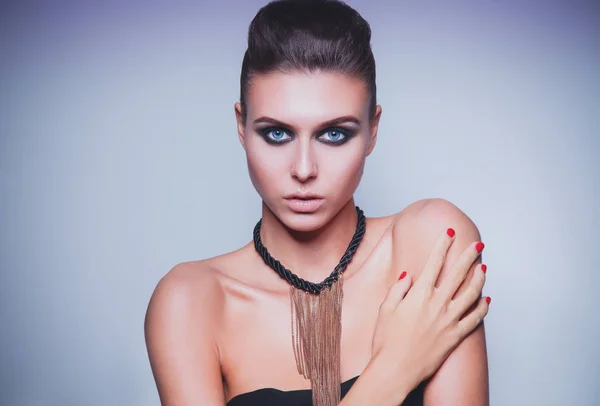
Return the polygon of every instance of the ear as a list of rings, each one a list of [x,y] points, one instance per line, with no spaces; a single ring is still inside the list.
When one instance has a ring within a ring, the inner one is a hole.
[[[236,102],[234,106],[235,113],[236,117],[237,127],[238,137],[241,144],[244,149],[245,149],[245,123],[242,116],[241,103],[237,102]]]
[[[367,156],[369,156],[373,150],[376,144],[379,121],[381,116],[382,111],[382,107],[377,104],[374,116],[370,124],[370,139],[368,148],[367,152]]]

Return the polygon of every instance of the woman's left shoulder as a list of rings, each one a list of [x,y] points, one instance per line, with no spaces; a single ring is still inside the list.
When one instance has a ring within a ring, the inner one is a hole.
[[[416,201],[407,206],[399,212],[394,215],[394,222],[392,231],[394,239],[409,239],[413,241],[417,240],[426,243],[427,245],[436,239],[439,234],[449,228],[453,228],[457,234],[470,240],[480,238],[479,231],[472,219],[463,211],[459,207],[447,200],[442,198],[428,198]]]

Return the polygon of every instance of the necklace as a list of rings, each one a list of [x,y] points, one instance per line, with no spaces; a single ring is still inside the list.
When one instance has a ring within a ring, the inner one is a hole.
[[[297,276],[270,255],[262,243],[260,235],[262,219],[255,226],[253,235],[255,248],[265,262],[290,284],[290,297],[292,344],[298,372],[311,382],[313,406],[334,406],[339,403],[341,395],[340,358],[341,334],[341,316],[343,292],[343,274],[357,249],[365,233],[366,221],[363,211],[356,205],[358,216],[356,230],[344,254],[330,275],[320,283],[309,282]]]

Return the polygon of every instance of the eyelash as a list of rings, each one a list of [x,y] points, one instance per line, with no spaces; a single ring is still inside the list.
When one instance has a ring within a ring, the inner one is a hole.
[[[354,136],[353,132],[343,128],[334,127],[332,128],[328,128],[321,132],[317,138],[319,138],[326,134],[332,132],[340,133],[343,137],[341,141],[320,141],[326,144],[333,145],[340,145],[345,143]],[[290,131],[280,127],[269,127],[263,129],[257,130],[260,134],[265,140],[268,143],[274,145],[282,144],[286,143],[290,141],[290,139],[283,140],[281,141],[277,141],[267,135],[274,131],[280,131],[286,134],[291,138],[294,138]]]

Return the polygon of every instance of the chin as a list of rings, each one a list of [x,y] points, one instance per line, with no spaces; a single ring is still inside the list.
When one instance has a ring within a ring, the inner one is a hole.
[[[324,210],[320,210],[310,213],[300,213],[292,211],[288,209],[285,209],[278,218],[289,229],[299,232],[313,232],[318,230],[327,224],[328,218]]]

